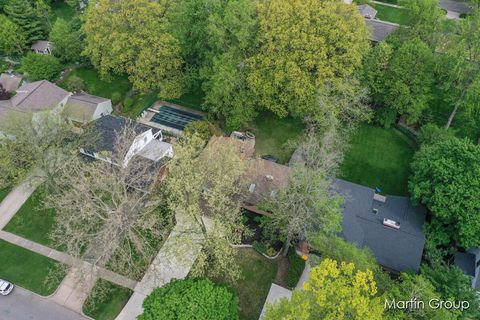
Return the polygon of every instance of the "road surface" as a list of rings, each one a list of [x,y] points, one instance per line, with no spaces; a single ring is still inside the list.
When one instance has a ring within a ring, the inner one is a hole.
[[[53,302],[47,299],[42,298],[22,288],[15,287],[11,294],[7,296],[0,296],[0,319],[3,320],[84,320],[88,319]]]

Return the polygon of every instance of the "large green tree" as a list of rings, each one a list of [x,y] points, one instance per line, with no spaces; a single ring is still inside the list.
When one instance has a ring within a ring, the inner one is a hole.
[[[432,48],[436,47],[438,39],[444,18],[444,13],[440,8],[437,0],[401,0],[400,4],[406,8],[406,12],[408,16],[408,28],[403,28],[402,30],[406,38],[418,37]]]
[[[4,8],[6,15],[25,32],[29,44],[37,40],[45,39],[46,35],[48,32],[50,24],[50,13],[49,6],[45,4],[42,0],[33,1],[29,0],[8,0],[8,1]]]
[[[139,316],[138,320],[205,320],[209,319],[228,320],[233,320],[238,319],[238,299],[234,294],[233,290],[221,285],[218,285],[206,279],[194,279],[191,278],[183,280],[173,280],[164,286],[156,289],[144,300],[143,305],[144,310],[143,314]]]
[[[68,22],[58,17],[55,22],[49,35],[49,40],[54,43],[54,47],[53,54],[59,58],[64,63],[71,62],[69,63],[78,62],[81,58],[81,54],[84,45],[83,41],[83,37],[78,27],[75,27],[79,24],[74,20]]]
[[[467,139],[449,138],[430,145],[424,145],[414,158],[412,165],[412,175],[409,181],[409,189],[413,199],[427,206],[431,211],[433,216],[428,229],[432,238],[436,240],[437,244],[457,244],[466,248],[480,245],[480,239],[478,235],[480,231],[480,172],[480,146],[474,144]]]
[[[112,73],[117,74],[128,74],[130,80],[136,89],[143,91],[158,90],[163,97],[178,97],[182,92],[183,81],[182,70],[183,63],[178,42],[169,31],[169,22],[166,16],[170,2],[166,1],[160,2],[145,0],[117,1],[110,0],[97,0],[90,3],[85,14],[85,23],[83,29],[86,39],[85,55],[89,57],[95,67],[99,69],[104,78]]]
[[[56,57],[49,55],[44,55],[30,52],[21,59],[21,70],[27,73],[29,78],[34,81],[39,80],[47,80],[51,81],[55,80],[60,73],[62,69],[62,65]]]
[[[434,69],[434,58],[432,50],[424,42],[417,38],[405,42],[394,52],[384,79],[383,105],[406,117],[407,122],[412,123],[417,122],[425,108],[426,109],[431,98],[431,88],[433,83]]]
[[[26,38],[25,34],[21,28],[9,19],[4,15],[0,15],[0,54],[4,55],[19,54],[25,49],[26,42]]]
[[[368,32],[363,19],[355,6],[345,4],[341,1],[326,0],[263,0],[258,2],[259,44],[258,52],[247,61],[250,71],[247,77],[248,86],[254,96],[258,107],[270,110],[282,117],[287,115],[304,116],[315,101],[316,89],[324,84],[325,80],[338,80],[352,74],[360,64],[368,48]]]

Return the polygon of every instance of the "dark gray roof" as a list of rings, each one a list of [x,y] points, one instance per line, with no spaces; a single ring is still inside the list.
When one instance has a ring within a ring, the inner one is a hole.
[[[388,36],[389,35],[399,27],[399,25],[397,24],[383,21],[374,19],[365,19],[365,22],[367,26],[370,30],[371,31],[371,35],[370,40],[376,42],[380,42],[385,40]]]
[[[92,128],[95,135],[96,141],[94,146],[95,150],[88,150],[94,152],[108,151],[113,153],[118,135],[122,133],[125,128],[130,127],[138,134],[145,132],[150,129],[155,133],[161,130],[148,126],[144,124],[138,123],[136,121],[122,117],[110,115],[106,115],[92,122]]]
[[[454,260],[454,264],[460,268],[464,273],[473,277],[475,276],[475,262],[476,258],[474,254],[465,252],[457,252],[455,255]]]
[[[425,220],[426,210],[422,207],[414,207],[408,197],[392,196],[387,196],[387,201],[383,203],[373,200],[374,190],[357,184],[338,179],[332,183],[331,188],[345,197],[344,210],[341,235],[344,239],[361,247],[366,246],[372,250],[379,264],[396,271],[405,271],[409,270],[418,271],[422,257],[425,241],[425,237],[422,231],[422,227]],[[382,225],[384,217],[400,223],[400,230]],[[373,208],[379,209],[377,214],[373,213]]]
[[[367,4],[361,4],[363,5],[358,5],[358,9],[359,9],[361,15],[366,18],[370,19],[374,19],[377,13],[377,9],[376,11],[374,8]]]
[[[464,13],[468,13],[472,11],[472,7],[469,3],[464,1],[448,0],[439,0],[439,7],[445,10],[460,13],[460,14]]]

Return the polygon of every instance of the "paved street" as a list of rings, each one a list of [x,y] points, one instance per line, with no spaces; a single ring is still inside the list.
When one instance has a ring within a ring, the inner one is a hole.
[[[84,320],[89,319],[58,305],[49,300],[37,296],[19,287],[15,287],[14,291],[8,296],[0,296],[0,319],[3,320]]]

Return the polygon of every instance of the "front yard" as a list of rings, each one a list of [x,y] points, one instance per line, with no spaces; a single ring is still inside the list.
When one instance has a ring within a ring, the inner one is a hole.
[[[414,143],[407,137],[396,129],[386,129],[365,124],[359,127],[357,131],[352,135],[349,149],[346,153],[344,160],[341,166],[341,178],[356,183],[373,188],[380,187],[383,193],[393,195],[402,195],[404,196],[408,194],[407,185],[410,172],[410,165],[415,149]]]
[[[98,280],[84,304],[83,311],[86,315],[98,320],[113,320],[121,311],[130,297],[132,293],[130,289],[121,287],[104,280]]]
[[[46,281],[49,277],[50,271],[62,266],[53,260],[23,248],[11,244],[0,239],[0,251],[2,263],[0,265],[0,278],[10,281],[15,284],[41,295],[46,296],[52,294],[56,289],[60,283],[63,277],[56,277],[50,281]]]

